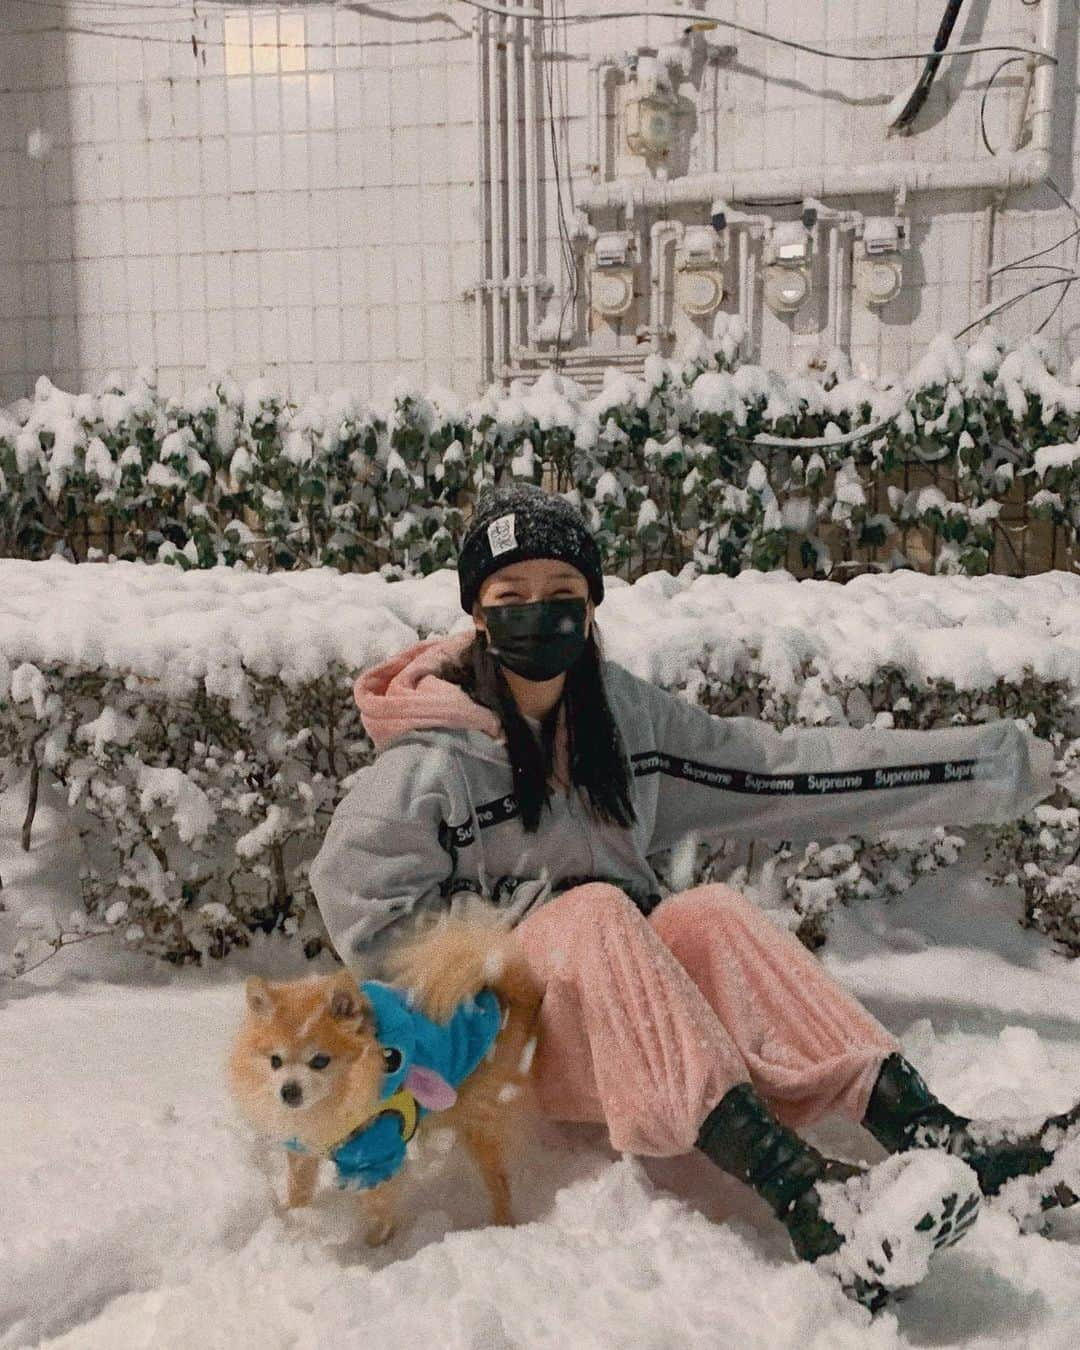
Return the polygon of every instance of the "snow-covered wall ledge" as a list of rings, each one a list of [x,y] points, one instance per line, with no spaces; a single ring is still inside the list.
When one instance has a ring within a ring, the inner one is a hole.
[[[350,694],[356,673],[421,638],[465,625],[453,570],[399,582],[327,569],[267,574],[225,567],[184,573],[169,565],[0,561],[0,776],[38,775],[67,801],[85,841],[84,898],[91,918],[115,925],[128,941],[182,961],[225,953],[256,927],[278,927],[317,942],[318,923],[307,883],[307,865],[353,772],[372,757]],[[846,585],[765,573],[690,578],[657,572],[630,585],[612,576],[598,618],[608,656],[716,712],[759,715],[774,723],[927,726],[1005,716],[1021,718],[1059,745],[1060,802],[1039,808],[1033,820],[994,833],[998,878],[1014,875],[1024,891],[1027,919],[1080,951],[1080,870],[1072,866],[1080,831],[1080,577],[1056,571],[1027,579],[934,577],[908,572],[859,577]],[[859,895],[900,889],[922,871],[952,861],[961,840],[938,834],[887,846],[854,841],[785,858],[780,880],[805,941],[821,942],[830,906]],[[691,859],[692,869],[730,874],[734,857],[714,843]]]

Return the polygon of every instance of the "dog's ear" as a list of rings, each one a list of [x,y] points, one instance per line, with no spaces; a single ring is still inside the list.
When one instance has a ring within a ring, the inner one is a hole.
[[[370,1006],[359,990],[355,980],[349,972],[343,971],[333,977],[329,993],[329,1012],[332,1017],[339,1020],[361,1020],[370,1010]]]
[[[269,986],[265,980],[259,977],[250,977],[245,984],[245,991],[247,1006],[250,1011],[258,1016],[267,1016],[273,1011],[273,1001]]]

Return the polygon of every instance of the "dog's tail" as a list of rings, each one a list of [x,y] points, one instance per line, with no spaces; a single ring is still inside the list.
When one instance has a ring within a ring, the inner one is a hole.
[[[493,989],[519,1025],[535,1023],[542,994],[531,975],[514,933],[494,906],[478,897],[473,901],[458,902],[455,908],[390,952],[383,963],[387,975],[395,984],[413,991],[418,1008],[436,1021],[447,1022],[459,1004],[485,987]]]

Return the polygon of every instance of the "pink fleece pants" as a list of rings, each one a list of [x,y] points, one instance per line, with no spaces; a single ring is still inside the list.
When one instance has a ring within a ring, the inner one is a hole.
[[[555,1120],[606,1123],[615,1150],[660,1157],[690,1152],[705,1116],[733,1085],[749,1080],[780,1122],[794,1128],[835,1112],[860,1122],[884,1057],[901,1049],[896,1039],[828,975],[819,962],[791,933],[777,927],[749,900],[724,885],[705,885],[667,898],[646,919],[621,890],[608,884],[591,883],[565,892],[525,919],[516,929],[530,967],[544,991],[535,1072],[540,1108]]]

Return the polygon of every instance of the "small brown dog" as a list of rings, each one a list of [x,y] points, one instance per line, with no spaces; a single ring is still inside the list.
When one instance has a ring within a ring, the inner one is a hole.
[[[398,1097],[381,1101],[385,1073],[392,1067],[376,1038],[372,1006],[353,976],[346,969],[330,976],[271,984],[255,976],[246,983],[246,1015],[232,1051],[229,1068],[233,1095],[242,1115],[256,1132],[287,1147],[289,1208],[307,1205],[314,1192],[320,1160]],[[505,1159],[527,1105],[540,996],[511,933],[485,904],[444,917],[396,949],[385,963],[385,976],[410,993],[412,1005],[436,1023],[447,1023],[458,1007],[485,988],[494,991],[502,1011],[502,1025],[490,1050],[459,1087],[452,1106],[417,1116],[413,1102],[409,1131],[452,1128],[474,1157],[490,1196],[494,1223],[514,1223]],[[382,1243],[393,1233],[400,1201],[400,1172],[382,1183],[360,1191],[369,1244]]]

